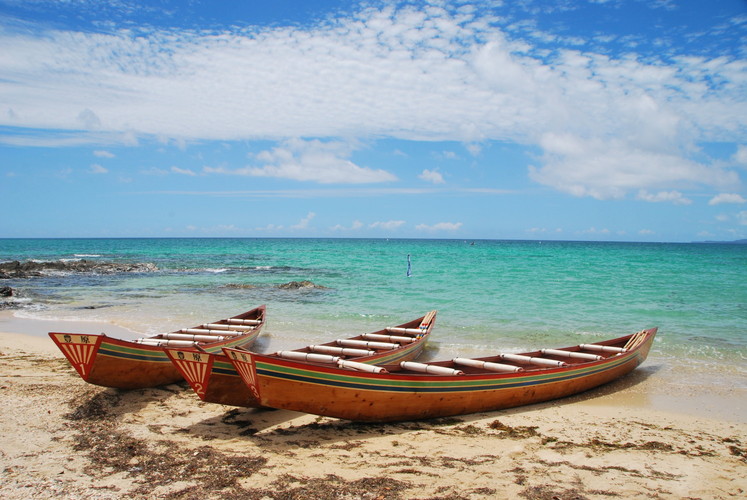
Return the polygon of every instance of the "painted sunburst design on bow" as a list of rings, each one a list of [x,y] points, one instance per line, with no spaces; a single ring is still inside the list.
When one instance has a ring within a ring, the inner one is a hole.
[[[256,369],[252,358],[243,353],[238,353],[235,351],[231,351],[230,356],[234,362],[234,366],[244,382],[249,388],[255,398],[259,399],[259,394],[257,382]]]
[[[55,333],[52,338],[72,365],[84,380],[88,379],[93,362],[95,354],[101,342],[102,338],[96,335],[90,335],[71,334]]]
[[[203,396],[207,388],[208,381],[214,358],[214,356],[209,354],[192,351],[170,350],[165,350],[172,361],[193,389],[198,395]]]

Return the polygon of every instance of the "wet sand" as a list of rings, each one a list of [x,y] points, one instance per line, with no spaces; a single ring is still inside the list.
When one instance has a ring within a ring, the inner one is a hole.
[[[236,408],[202,403],[184,383],[146,390],[123,391],[92,386],[82,381],[49,339],[38,335],[38,329],[69,331],[71,324],[33,324],[1,315],[0,342],[0,454],[3,463],[0,490],[3,498],[264,498],[271,499],[304,498],[465,499],[494,498],[740,498],[747,495],[747,425],[743,411],[744,389],[724,387],[683,388],[679,396],[671,385],[655,390],[667,370],[654,363],[644,365],[623,380],[571,398],[508,410],[426,421],[382,425],[362,424],[286,411]]]

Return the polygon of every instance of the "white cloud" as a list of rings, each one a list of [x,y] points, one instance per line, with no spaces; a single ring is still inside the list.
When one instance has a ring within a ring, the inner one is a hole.
[[[390,230],[398,229],[400,227],[405,224],[405,221],[399,220],[392,220],[390,221],[379,221],[369,224],[369,228],[375,229]]]
[[[663,191],[656,193],[650,193],[645,190],[640,190],[637,196],[637,199],[649,202],[657,203],[660,202],[670,202],[677,205],[688,205],[692,203],[692,200],[685,198],[680,192],[672,191],[667,192]]]
[[[737,220],[740,225],[747,225],[747,211],[741,211],[736,215]]]
[[[77,119],[78,124],[82,126],[86,129],[96,129],[101,128],[101,122],[98,116],[91,110],[86,108],[78,114]]]
[[[747,166],[747,146],[743,145],[738,145],[737,151],[734,156],[734,161],[742,165]]]
[[[222,167],[205,167],[203,172],[261,177],[270,177],[290,179],[300,181],[309,181],[327,184],[357,184],[387,182],[396,180],[395,175],[380,169],[376,170],[356,165],[348,159],[352,152],[352,145],[334,140],[327,142],[316,140],[289,139],[278,147],[258,153],[253,157],[265,166],[248,166],[237,169],[229,169]]]
[[[65,179],[72,175],[73,171],[71,168],[64,168],[59,170],[54,174],[56,177]]]
[[[436,170],[424,169],[422,173],[418,177],[421,179],[434,184],[441,184],[445,183],[442,174]]]
[[[147,28],[84,32],[5,29],[0,32],[0,46],[14,47],[0,56],[4,95],[13,98],[0,115],[0,125],[21,132],[0,135],[0,142],[24,145],[137,143],[139,137],[153,137],[183,145],[195,140],[285,140],[290,137],[381,138],[462,141],[473,155],[487,141],[505,141],[540,147],[542,163],[531,169],[532,180],[564,192],[603,199],[618,198],[641,189],[670,191],[688,186],[725,186],[735,183],[737,175],[716,165],[692,160],[699,142],[742,140],[747,121],[744,61],[727,57],[709,58],[682,53],[663,61],[651,53],[615,56],[582,48],[582,41],[530,29],[506,28],[504,22],[480,9],[450,8],[449,3],[372,7],[310,27],[288,26],[237,28],[220,32]],[[329,143],[306,141],[299,151],[291,140],[267,152],[262,165],[235,170],[230,173],[332,183],[369,183],[395,180],[390,172],[357,165]],[[747,165],[745,148],[741,145],[734,160]],[[556,46],[552,53],[543,49],[548,39]]]
[[[330,230],[335,231],[355,231],[360,229],[365,226],[364,225],[361,221],[356,220],[350,225],[352,226],[348,227],[338,224],[330,228]]]
[[[94,174],[104,174],[108,173],[108,170],[102,166],[98,164],[92,164],[89,171]]]
[[[421,224],[416,226],[416,230],[421,231],[431,232],[444,231],[454,231],[458,230],[462,227],[463,223],[461,222],[451,223],[453,222],[440,222],[433,225]]]
[[[579,234],[596,235],[600,235],[605,236],[611,234],[610,230],[606,228],[600,228],[592,227],[590,228],[585,230],[579,231]]]
[[[116,156],[112,153],[108,151],[102,150],[97,150],[93,152],[94,156],[102,158],[108,158],[110,159],[115,157]]]
[[[197,174],[193,171],[190,169],[184,169],[174,166],[172,166],[170,170],[172,172],[178,174],[190,176],[196,176]]]
[[[308,228],[311,221],[311,220],[315,218],[316,214],[313,212],[309,212],[306,217],[300,220],[297,224],[290,226],[290,228],[295,230]]]
[[[465,147],[471,155],[475,157],[479,156],[482,151],[482,146],[478,144],[467,144]]]
[[[455,152],[451,151],[442,151],[444,152],[434,154],[434,157],[441,159],[452,160],[458,160],[459,156]]]
[[[544,151],[544,165],[540,167],[530,166],[529,176],[534,181],[577,196],[589,196],[599,199],[611,199],[622,198],[629,190],[645,188],[656,188],[674,185],[695,185],[704,184],[717,187],[732,185],[739,182],[737,173],[696,163],[670,152],[641,148],[618,139],[586,139],[570,134],[543,134],[540,144]]]
[[[740,204],[747,203],[747,199],[738,194],[732,193],[722,193],[713,197],[708,203],[710,205],[716,205],[726,203]]]
[[[257,231],[262,231],[273,232],[280,231],[284,229],[284,226],[282,225],[268,224],[267,226],[254,228]]]

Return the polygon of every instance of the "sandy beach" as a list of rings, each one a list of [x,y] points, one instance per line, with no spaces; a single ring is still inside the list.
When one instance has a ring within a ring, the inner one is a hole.
[[[653,391],[662,369],[640,369],[623,380],[576,397],[514,409],[438,420],[382,425],[365,425],[285,411],[225,407],[201,402],[184,383],[154,389],[123,391],[92,386],[82,381],[48,338],[39,335],[39,329],[62,330],[71,325],[15,319],[3,312],[0,337],[0,453],[3,462],[0,489],[3,498],[246,498],[269,499],[307,498],[428,499],[527,498],[743,498],[747,493],[747,424],[740,408],[744,403],[744,391],[720,387],[665,397],[667,390]]]

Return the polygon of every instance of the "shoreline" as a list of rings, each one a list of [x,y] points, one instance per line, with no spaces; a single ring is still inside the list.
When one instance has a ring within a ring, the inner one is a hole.
[[[447,419],[389,424],[361,424],[287,411],[238,408],[203,403],[183,384],[125,392],[84,383],[49,340],[24,333],[0,333],[0,455],[5,463],[0,488],[4,498],[43,498],[51,496],[111,498],[133,497],[214,498],[466,498],[633,498],[678,498],[733,498],[747,493],[747,423],[662,411],[641,404],[639,389],[655,382],[659,373],[640,369],[619,382],[574,397],[530,406]]]
[[[29,318],[17,317],[14,310],[0,311],[0,332],[24,334],[34,337],[49,339],[48,333],[54,331],[62,333],[86,333],[90,334],[103,333],[109,336],[126,339],[133,339],[144,335],[107,321],[85,321],[81,320],[71,321],[55,319]]]

